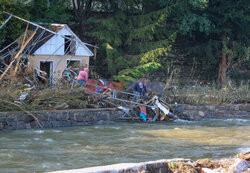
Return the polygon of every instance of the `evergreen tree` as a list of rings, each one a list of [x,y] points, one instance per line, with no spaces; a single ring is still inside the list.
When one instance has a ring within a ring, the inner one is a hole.
[[[216,71],[213,66],[217,64],[217,76],[218,86],[224,87],[226,82],[226,73],[228,68],[232,63],[241,59],[246,59],[247,55],[247,49],[249,46],[249,34],[248,30],[249,26],[249,3],[244,0],[235,1],[233,0],[224,1],[216,0],[211,1],[195,0],[191,1],[178,1],[178,9],[174,15],[174,20],[175,20],[179,35],[179,43],[184,49],[184,51],[189,52],[192,56],[205,57],[206,65],[209,70],[208,72],[211,77]]]
[[[125,8],[125,4],[115,14],[111,14],[109,18],[98,20],[92,20],[96,25],[90,35],[96,38],[99,43],[105,43],[109,46],[102,47],[106,50],[106,58],[101,58],[107,62],[110,75],[117,79],[124,75],[128,76],[132,79],[141,77],[150,71],[155,70],[161,67],[161,56],[164,56],[170,51],[172,42],[175,40],[176,34],[175,32],[167,29],[166,20],[171,10],[172,6],[168,6],[159,10],[146,13],[148,14],[141,15],[142,11],[138,10],[131,13],[126,11],[129,7]],[[114,51],[117,53],[109,53]]]
[[[237,53],[237,49],[242,46],[246,51],[249,46],[249,41],[250,35],[249,31],[250,25],[249,10],[250,6],[249,1],[243,0],[228,0],[226,1],[215,0],[207,2],[208,4],[206,12],[210,20],[213,24],[215,26],[210,35],[210,39],[220,41],[220,46],[218,60],[219,65],[218,74],[217,78],[221,88],[225,86],[226,74],[227,69],[230,64],[230,61],[234,60],[241,57],[246,58],[247,57],[246,53],[248,53],[243,49],[240,50],[244,51],[241,55]]]
[[[51,0],[47,1],[43,0],[32,0],[29,2],[30,8],[31,20],[36,22],[51,23],[68,23],[71,16],[71,14],[67,12],[67,0]]]
[[[15,40],[24,32],[24,29],[26,24],[17,19],[16,20],[13,16],[9,21],[0,31],[0,48],[2,48]],[[19,2],[20,1],[8,0],[0,0],[0,24],[1,26],[9,16],[7,14],[3,13],[1,13],[2,11],[6,11],[15,15],[18,15],[23,17],[24,18],[28,19],[29,17],[28,11],[24,4]]]

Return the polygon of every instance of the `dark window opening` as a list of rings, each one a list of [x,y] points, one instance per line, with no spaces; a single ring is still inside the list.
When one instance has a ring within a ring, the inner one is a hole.
[[[67,68],[71,67],[72,68],[80,68],[80,64],[81,66],[80,61],[81,60],[67,60]]]
[[[76,49],[76,41],[74,40],[70,40],[75,38],[73,37],[75,36],[69,35],[64,35],[69,38],[65,38],[65,43],[64,50],[65,54],[68,54],[75,55]]]

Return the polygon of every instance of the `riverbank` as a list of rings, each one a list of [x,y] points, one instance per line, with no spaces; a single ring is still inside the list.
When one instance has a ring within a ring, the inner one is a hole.
[[[53,128],[60,127],[83,126],[97,124],[104,124],[112,122],[119,122],[124,114],[124,112],[116,108],[102,108],[98,109],[84,109],[62,110],[45,110],[41,111],[21,112],[0,112],[0,130],[14,130],[36,128]],[[245,104],[213,106],[199,106],[187,105],[183,104],[181,105],[172,105],[174,108],[176,110],[183,113],[188,120],[193,120],[193,121],[205,119],[218,118],[222,119],[235,118],[245,118],[250,117],[250,104]]]
[[[29,84],[24,84],[18,81],[14,84],[4,83],[0,84],[0,112],[27,111],[52,110],[86,109],[87,108],[111,108],[123,104],[119,101],[115,100],[109,101],[111,100],[105,101],[100,95],[87,92],[82,88],[77,87],[71,88],[62,85],[58,85],[53,88],[46,86],[37,86]],[[196,106],[203,105],[219,106],[229,104],[249,104],[249,91],[248,86],[249,85],[231,89],[227,88],[219,90],[211,86],[197,86],[178,88],[173,87],[165,88],[163,83],[151,82],[153,83],[149,84],[150,88],[151,98],[155,95],[161,95],[161,99],[170,104],[173,103],[192,105]],[[133,101],[133,96],[121,93],[117,93],[117,98]],[[105,97],[110,97],[112,93],[106,93]]]
[[[190,159],[166,159],[154,161],[145,162],[137,163],[123,163],[104,166],[93,167],[80,169],[66,170],[50,172],[51,173],[105,173],[109,172],[116,173],[151,173],[155,172],[168,173],[174,173],[172,172],[181,173],[224,173],[222,172],[229,173],[250,173],[250,150],[249,152],[237,154],[234,158],[228,158],[217,160],[210,160],[206,159],[194,161]]]
[[[11,130],[33,128],[42,128],[65,127],[78,126],[96,124],[103,124],[109,121],[120,121],[120,117],[124,115],[124,112],[115,108],[119,105],[123,105],[121,101],[115,100],[112,101],[103,99],[104,95],[102,96],[88,92],[81,88],[66,88],[63,86],[59,85],[54,88],[42,88],[45,86],[40,86],[32,87],[29,85],[18,82],[10,86],[2,84],[0,95],[0,130]],[[184,119],[193,120],[197,120],[209,118],[240,118],[249,117],[250,106],[247,100],[249,94],[247,89],[243,87],[233,91],[229,90],[217,90],[205,88],[195,87],[194,88],[176,89],[175,93],[165,90],[162,94],[162,99],[168,103],[173,103],[178,100],[178,104],[171,105],[174,111],[180,112],[184,115]],[[131,100],[134,98],[129,95],[125,95],[121,93],[117,93],[117,98],[121,98],[125,100]],[[110,97],[110,93],[109,93],[104,97]],[[199,103],[206,103],[205,106]],[[235,98],[232,100],[228,99],[230,98]],[[154,117],[147,117],[153,119]],[[194,102],[196,99],[196,105]],[[149,115],[154,116],[154,114]]]

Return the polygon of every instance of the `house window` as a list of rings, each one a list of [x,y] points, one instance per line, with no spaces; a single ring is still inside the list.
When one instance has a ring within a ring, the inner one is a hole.
[[[76,49],[76,41],[74,40],[70,40],[75,38],[73,37],[75,36],[69,35],[64,35],[68,38],[65,38],[65,40],[64,53],[67,54],[75,55]]]
[[[67,64],[66,65],[68,69],[70,67],[75,68],[80,68],[81,64],[81,61],[79,60],[67,60]]]

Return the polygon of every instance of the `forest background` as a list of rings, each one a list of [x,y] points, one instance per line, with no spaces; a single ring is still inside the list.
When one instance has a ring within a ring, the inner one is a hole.
[[[96,73],[103,78],[121,81],[126,80],[135,80],[141,77],[151,74],[157,75],[164,79],[175,77],[179,77],[179,83],[184,82],[184,78],[189,80],[194,78],[199,80],[216,82],[218,87],[222,88],[226,86],[228,80],[238,81],[244,79],[249,79],[249,28],[250,19],[249,15],[250,7],[249,1],[245,0],[160,0],[157,1],[153,0],[0,0],[0,10],[9,12],[16,15],[34,22],[42,23],[63,23],[68,24],[77,35],[85,42],[100,47],[95,50],[92,47],[93,52],[96,52],[96,56],[92,58],[90,63]],[[0,29],[0,47],[1,49],[13,41],[25,31],[26,24],[21,22],[16,19],[11,19],[6,29]],[[0,16],[0,25],[9,17],[2,13]]]

